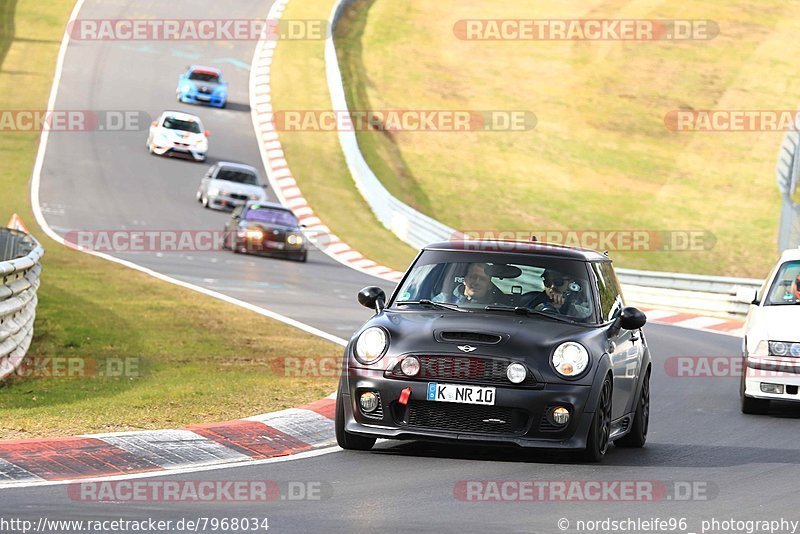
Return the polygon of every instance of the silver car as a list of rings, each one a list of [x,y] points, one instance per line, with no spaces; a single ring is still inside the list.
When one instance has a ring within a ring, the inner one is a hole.
[[[250,200],[263,202],[267,200],[266,185],[262,184],[258,171],[252,166],[229,162],[218,162],[209,169],[203,178],[196,194],[196,198],[205,208],[216,209],[232,209]]]

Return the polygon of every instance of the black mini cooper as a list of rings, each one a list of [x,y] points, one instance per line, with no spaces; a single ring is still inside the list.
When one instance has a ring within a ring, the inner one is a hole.
[[[586,461],[601,461],[612,441],[619,447],[642,447],[646,440],[649,418],[649,382],[652,361],[642,330],[646,316],[636,308],[626,307],[609,257],[595,251],[548,244],[499,241],[455,241],[430,245],[422,250],[387,303],[384,292],[375,286],[363,289],[357,297],[360,303],[377,311],[355,334],[346,347],[336,406],[336,438],[343,449],[370,450],[377,438],[447,440],[582,451]]]

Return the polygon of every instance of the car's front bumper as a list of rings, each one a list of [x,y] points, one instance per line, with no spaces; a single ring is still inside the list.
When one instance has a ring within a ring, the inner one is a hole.
[[[376,372],[351,368],[345,383],[349,385],[343,395],[346,432],[382,438],[448,440],[503,444],[534,448],[559,449],[585,449],[594,409],[589,404],[593,387],[568,383],[550,384],[539,384],[535,387],[519,388],[495,386],[495,404],[491,407],[469,404],[427,401],[427,382],[387,378]],[[358,396],[366,390],[378,392],[381,400],[381,416],[377,417],[363,413],[357,401]],[[555,427],[546,417],[547,410],[556,406],[566,406],[571,412],[570,422],[562,428]],[[401,391],[411,387],[411,394],[406,405],[399,403]],[[440,424],[415,425],[414,421],[440,421]],[[444,380],[430,380],[439,383],[451,383]]]
[[[749,357],[746,361],[744,372],[745,394],[749,397],[773,400],[791,401],[800,402],[800,359],[796,358],[766,357]],[[783,393],[769,393],[762,390],[762,384],[783,385]]]
[[[202,93],[194,91],[190,92],[185,92],[180,94],[181,101],[185,103],[198,104],[205,104],[217,107],[223,107],[226,103],[226,98],[220,95]]]
[[[234,198],[228,195],[207,195],[209,207],[216,209],[233,209],[246,203],[248,199]],[[251,200],[257,200],[256,198]]]
[[[165,155],[190,158],[196,161],[205,161],[207,153],[208,152],[199,150],[195,147],[175,144],[171,143],[160,145],[153,143],[153,152],[158,155]]]

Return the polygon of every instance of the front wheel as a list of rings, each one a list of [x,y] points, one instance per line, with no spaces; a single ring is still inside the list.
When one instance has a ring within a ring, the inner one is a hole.
[[[649,370],[642,385],[642,389],[630,432],[614,442],[615,446],[626,448],[640,448],[644,446],[646,441],[649,423],[650,397],[649,388],[650,374]]]
[[[338,445],[343,449],[348,450],[355,450],[366,451],[371,449],[375,445],[376,438],[361,436],[350,433],[345,430],[344,398],[343,400],[341,382],[337,393],[335,419],[335,432]]]
[[[583,460],[590,462],[600,462],[604,457],[608,448],[611,429],[612,387],[610,379],[606,377],[603,382],[599,400],[589,431],[586,448],[583,452]]]
[[[770,401],[767,399],[761,399],[749,397],[745,394],[745,373],[743,370],[740,383],[741,413],[755,415],[764,415],[769,411]],[[746,361],[745,363],[745,370],[746,368]]]

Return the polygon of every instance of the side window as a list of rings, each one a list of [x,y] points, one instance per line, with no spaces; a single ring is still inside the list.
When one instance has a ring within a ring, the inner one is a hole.
[[[592,264],[592,268],[597,278],[602,322],[611,321],[621,314],[623,306],[623,302],[619,283],[612,266],[610,262],[597,262]]]
[[[425,294],[423,287],[429,275],[438,264],[429,264],[421,266],[413,271],[406,283],[403,293],[397,296],[397,301],[414,300],[418,300],[424,298],[431,298],[430,294]]]

